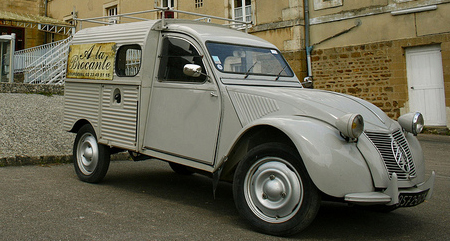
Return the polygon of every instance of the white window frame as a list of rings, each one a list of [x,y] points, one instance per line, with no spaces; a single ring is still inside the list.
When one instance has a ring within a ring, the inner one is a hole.
[[[235,7],[235,0],[232,0],[232,19],[234,20],[241,21],[245,21],[249,22],[252,21],[253,17],[252,4],[250,1],[250,5],[245,5],[246,0],[237,0],[242,2],[241,3],[242,7]],[[236,28],[240,28],[244,26],[242,25],[238,24],[240,25],[235,25]],[[240,12],[240,16],[238,18],[236,15],[237,12]]]
[[[112,6],[114,7],[108,8],[106,9],[107,13],[107,16],[113,16],[117,15],[117,6]]]
[[[198,8],[202,8],[204,3],[203,0],[193,0],[196,2],[194,2],[196,10]]]
[[[116,24],[118,23],[118,18],[113,16],[120,14],[119,13],[119,3],[118,1],[114,1],[103,5],[104,12],[104,16],[111,17],[108,19],[109,23]]]
[[[174,8],[175,2],[174,0],[162,0],[160,1],[161,7],[164,7],[164,2],[167,2],[167,7],[172,8]],[[172,1],[174,2],[172,5]]]

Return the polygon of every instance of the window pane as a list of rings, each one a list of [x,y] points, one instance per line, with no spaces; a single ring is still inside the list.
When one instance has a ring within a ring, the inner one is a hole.
[[[217,43],[209,42],[207,45],[208,50],[215,65],[218,70],[223,72],[241,74],[267,75],[278,76],[276,75],[285,76],[293,76],[293,73],[279,51],[275,49],[271,49],[255,47]]]
[[[195,47],[188,42],[184,40],[176,38],[165,38],[163,41],[163,46],[160,65],[159,74],[159,79],[162,81],[172,81],[195,82],[204,82],[207,76],[203,75],[199,77],[194,77],[188,76],[183,73],[183,69],[186,64],[194,64],[198,65],[202,67],[202,72],[205,73],[205,69],[202,60],[203,56],[199,55],[199,54]]]
[[[166,7],[173,8],[174,6],[174,0],[161,0],[161,3],[162,7]]]
[[[195,0],[195,8],[202,8],[203,6],[203,0]]]
[[[107,16],[112,16],[117,15],[117,6],[113,6],[115,7],[107,8]]]
[[[142,55],[141,47],[138,45],[125,45],[121,46],[117,52],[116,63],[116,75],[122,77],[129,77],[136,76],[140,70]]]

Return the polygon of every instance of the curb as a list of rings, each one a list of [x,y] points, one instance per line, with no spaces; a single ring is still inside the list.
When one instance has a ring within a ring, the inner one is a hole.
[[[38,165],[58,164],[62,164],[73,163],[72,155],[61,155],[39,156],[18,156],[12,157],[6,157],[0,158],[0,167],[15,166]],[[124,152],[125,153],[118,153],[110,156],[112,161],[123,160],[129,160],[130,158],[128,153]]]

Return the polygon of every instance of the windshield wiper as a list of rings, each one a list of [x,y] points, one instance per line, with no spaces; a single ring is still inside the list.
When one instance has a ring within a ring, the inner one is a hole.
[[[282,70],[278,73],[276,78],[275,81],[276,81],[280,78],[281,74],[287,67],[287,65],[285,65]]]
[[[245,79],[249,76],[250,72],[250,71],[256,64],[257,63],[259,62],[257,61],[246,71],[245,75],[246,74],[244,78]]]

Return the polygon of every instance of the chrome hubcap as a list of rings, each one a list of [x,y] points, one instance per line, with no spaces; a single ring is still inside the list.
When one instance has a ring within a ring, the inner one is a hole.
[[[275,157],[267,157],[257,161],[250,169],[246,176],[244,181],[245,185],[244,193],[247,203],[255,215],[268,222],[275,223],[280,223],[288,220],[294,216],[298,211],[301,205],[303,196],[303,187],[300,176],[291,164],[283,159]]]
[[[90,133],[85,133],[80,139],[77,149],[77,162],[81,172],[85,175],[89,175],[92,174],[97,166],[98,162],[98,145],[96,140],[94,136]]]

